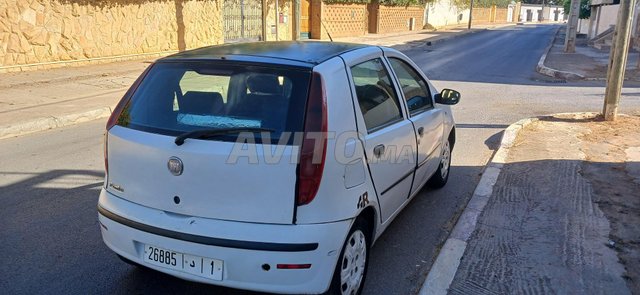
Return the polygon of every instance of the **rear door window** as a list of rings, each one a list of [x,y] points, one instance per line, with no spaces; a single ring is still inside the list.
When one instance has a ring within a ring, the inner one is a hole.
[[[395,91],[388,72],[383,64],[381,59],[377,58],[351,67],[351,71],[358,101],[365,123],[368,132],[370,133],[389,125],[402,120],[402,116],[397,95]]]
[[[234,65],[225,65],[210,63],[157,63],[149,72],[133,95],[129,103],[125,108],[118,121],[118,125],[143,131],[175,136],[182,133],[201,129],[252,128],[266,128],[275,131],[270,135],[275,144],[284,132],[297,132],[302,130],[302,124],[310,77],[310,72],[301,70],[283,69],[278,68]],[[214,137],[215,140],[233,140],[238,136],[232,134],[228,136]]]

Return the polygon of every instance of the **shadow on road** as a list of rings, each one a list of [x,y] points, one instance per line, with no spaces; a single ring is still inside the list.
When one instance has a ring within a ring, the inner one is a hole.
[[[0,188],[0,201],[4,202],[0,210],[0,254],[0,264],[3,270],[0,280],[0,288],[9,294],[21,293],[80,294],[194,294],[211,293],[234,294],[257,294],[249,292],[189,282],[147,269],[131,266],[119,260],[116,255],[103,244],[97,219],[96,205],[104,173],[92,170],[53,170],[45,173],[35,174],[0,171],[0,176],[6,179],[20,178]],[[449,186],[437,191],[424,189],[394,221],[372,250],[367,289],[379,294],[394,292],[386,288],[388,280],[398,280],[409,288],[422,279],[432,262],[427,260],[416,266],[415,262],[433,256],[453,225],[451,217],[460,213],[471,194],[456,194],[460,186],[469,186],[466,191],[472,191],[483,167],[467,167],[453,166]],[[428,230],[434,224],[446,224],[436,230]],[[409,240],[399,245],[401,239]],[[397,270],[390,274],[389,269]]]

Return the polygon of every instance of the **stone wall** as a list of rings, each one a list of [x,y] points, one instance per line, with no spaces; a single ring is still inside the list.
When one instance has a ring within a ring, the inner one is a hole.
[[[333,38],[339,37],[356,36],[360,36],[367,33],[368,19],[367,4],[327,4],[321,1],[316,1],[316,3],[312,3],[312,7],[311,26],[312,30],[311,37],[317,39],[328,39],[327,30]],[[319,22],[321,17],[323,24]]]
[[[508,22],[508,9],[506,8],[497,8],[495,11],[495,13],[494,22],[499,23]]]
[[[406,31],[410,31],[410,20],[413,19],[415,23],[413,29],[416,30],[421,30],[423,26],[425,7],[421,6],[389,6],[374,4],[370,4],[370,8],[369,13],[377,13],[376,21],[370,22],[369,31],[371,33],[388,33]]]
[[[30,65],[39,68],[45,68],[54,63],[73,61],[77,64],[92,61],[121,59],[131,56],[163,54],[181,49],[186,49],[222,43],[223,39],[221,18],[222,0],[0,0],[0,71],[20,70]]]
[[[507,20],[508,12],[508,8],[498,8],[495,6],[485,8],[481,7],[473,8],[472,17],[472,23],[503,23],[509,21]]]

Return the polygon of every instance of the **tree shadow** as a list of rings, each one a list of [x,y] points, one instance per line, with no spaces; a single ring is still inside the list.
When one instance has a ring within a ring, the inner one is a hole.
[[[640,171],[640,162],[599,162],[576,160],[547,160],[511,162],[504,165],[472,233],[453,282],[449,290],[451,294],[465,294],[484,293],[507,294],[525,288],[530,292],[555,293],[579,293],[588,290],[593,293],[623,293],[640,288],[640,266],[637,262],[640,257],[640,201],[637,194],[640,190],[640,178],[635,180],[627,171]]]

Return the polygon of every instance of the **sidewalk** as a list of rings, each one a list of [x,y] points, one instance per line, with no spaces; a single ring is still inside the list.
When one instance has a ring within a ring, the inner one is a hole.
[[[40,71],[22,72],[0,74],[0,139],[107,117],[113,107],[139,75],[153,59],[116,62],[107,64],[60,68]],[[470,31],[460,28],[452,28],[436,31],[418,31],[407,33],[368,35],[360,37],[339,38],[334,41],[351,42],[375,45],[396,46],[401,49],[421,45],[428,41],[435,42],[498,26],[505,26],[506,24],[497,25],[479,25]]]
[[[460,220],[464,220],[469,207],[479,209],[480,213],[465,241],[466,246],[453,280],[447,291],[451,294],[640,294],[640,170],[640,117],[621,117],[614,123],[601,121],[592,114],[566,114],[545,117],[521,123],[522,127],[510,146],[503,146],[496,156],[504,161],[494,159],[489,166],[500,171],[486,197],[474,195]],[[460,236],[457,224],[452,236]],[[422,290],[430,290],[426,284]],[[438,283],[432,280],[431,287]]]
[[[38,71],[10,73],[0,74],[0,139],[73,124],[109,116],[111,110],[133,82],[148,65],[150,61],[144,60],[138,60],[96,65],[76,67],[68,67]]]
[[[600,50],[587,45],[587,40],[583,38],[577,40],[576,49],[576,53],[564,53],[564,44],[566,27],[562,26],[558,32],[545,58],[541,59],[542,64],[551,70],[547,71],[538,71],[546,75],[573,80],[581,79],[592,80],[605,80],[606,78],[610,52],[609,50]],[[637,68],[637,60],[639,56],[638,52],[634,50],[630,50],[625,75],[625,79],[629,80],[640,81],[640,72]],[[560,75],[556,72],[560,72],[569,73],[566,76]]]

